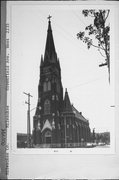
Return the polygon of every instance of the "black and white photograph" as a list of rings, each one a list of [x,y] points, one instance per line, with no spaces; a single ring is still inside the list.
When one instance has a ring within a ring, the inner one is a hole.
[[[113,14],[108,7],[104,7],[100,8],[96,7],[92,9],[84,6],[57,6],[31,5],[27,5],[23,3],[17,5],[13,5],[10,11],[9,21],[10,35],[10,100],[11,136],[12,146],[19,150],[35,149],[39,150],[66,149],[76,150],[79,154],[82,148],[90,151],[93,149],[93,153],[101,151],[114,149],[114,90],[114,76],[113,43],[113,36],[110,36],[110,30]],[[112,42],[110,47],[110,41]]]
[[[119,45],[118,37],[119,27],[119,2],[103,1],[12,1],[4,1],[2,5],[1,48],[0,71],[0,102],[1,106],[0,121],[0,178],[5,179],[48,179],[59,180],[68,179],[72,180],[85,179],[118,179],[119,175],[119,133],[119,93],[119,85],[118,81],[119,73],[119,53],[118,49]]]

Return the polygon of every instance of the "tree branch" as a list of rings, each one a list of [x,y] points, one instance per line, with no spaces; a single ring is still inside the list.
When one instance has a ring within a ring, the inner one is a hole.
[[[107,18],[108,18],[110,10],[109,9],[106,17],[105,20],[105,22]]]
[[[103,45],[101,44],[102,47],[105,52],[105,49]]]
[[[103,45],[102,44],[100,39],[97,40],[99,41],[101,46],[102,46],[102,48],[105,52],[105,49]]]
[[[99,53],[105,58],[107,57],[105,56],[101,53],[100,49],[98,49]]]
[[[92,46],[97,48],[100,49],[104,50],[104,49],[100,47],[93,44],[91,44]]]

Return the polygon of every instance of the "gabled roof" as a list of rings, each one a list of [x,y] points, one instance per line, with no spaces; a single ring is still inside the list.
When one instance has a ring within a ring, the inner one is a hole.
[[[74,113],[76,118],[77,118],[85,122],[89,122],[88,121],[87,119],[83,117],[82,113],[80,112],[72,105],[72,110]]]
[[[50,120],[46,120],[41,131],[42,132],[46,129],[50,129],[52,132],[52,127],[49,121]]]

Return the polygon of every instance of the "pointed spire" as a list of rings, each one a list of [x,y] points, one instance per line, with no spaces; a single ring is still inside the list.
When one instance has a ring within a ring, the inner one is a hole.
[[[43,64],[43,55],[41,55],[41,57],[40,68]]]
[[[51,23],[51,19],[50,21],[51,17],[50,15],[48,18],[49,19],[48,24],[47,36],[46,43],[45,51],[44,56],[44,60],[45,64],[47,62],[56,62],[57,61],[57,57],[55,49],[54,41],[52,32]]]
[[[67,91],[67,87],[65,90],[64,104],[64,111],[72,112],[72,106],[70,102],[69,96]]]
[[[50,15],[46,18],[49,19],[48,24],[49,22],[48,27],[48,31],[52,31],[51,26],[51,21],[50,20],[52,16],[50,16]]]
[[[58,57],[57,61],[59,68],[60,66],[60,61]]]

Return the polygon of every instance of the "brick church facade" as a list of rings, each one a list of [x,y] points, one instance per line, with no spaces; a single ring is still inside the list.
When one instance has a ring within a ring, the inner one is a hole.
[[[51,145],[55,144],[59,144],[59,147],[63,147],[66,144],[78,143],[85,142],[89,142],[90,140],[90,132],[89,121],[71,104],[67,89],[65,90],[65,94],[63,98],[63,88],[61,78],[61,71],[60,64],[55,48],[53,36],[52,31],[50,18],[49,17],[48,26],[46,44],[44,56],[45,57],[41,56],[40,72],[40,76],[38,88],[38,99],[37,106],[35,114],[33,118],[33,135],[32,133],[33,141],[33,145],[40,145],[47,144]]]

